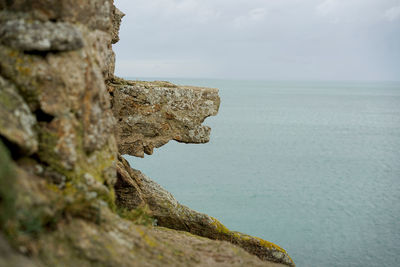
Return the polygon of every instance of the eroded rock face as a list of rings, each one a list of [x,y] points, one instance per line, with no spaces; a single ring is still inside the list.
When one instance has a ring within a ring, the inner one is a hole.
[[[113,70],[114,59],[111,44],[113,30],[111,26],[106,28],[109,32],[97,29],[93,29],[81,24],[73,24],[69,22],[40,22],[36,20],[16,19],[21,14],[12,12],[6,10],[1,13],[1,18],[16,18],[12,20],[2,21],[1,29],[3,34],[0,49],[1,60],[0,65],[0,74],[17,88],[19,93],[34,114],[41,114],[38,118],[39,154],[40,159],[54,169],[70,171],[85,169],[89,164],[84,163],[88,158],[85,153],[104,152],[102,157],[112,159],[109,163],[111,168],[116,154],[115,141],[113,130],[115,123],[110,107],[110,99],[104,82]],[[101,20],[107,20],[110,26],[114,18],[109,6],[110,12]],[[34,9],[23,17],[35,17],[38,10]],[[74,16],[66,16],[58,19],[73,20]],[[41,54],[25,52],[40,50]],[[77,162],[83,163],[80,167]]]
[[[118,122],[117,131],[119,152],[123,154],[127,154],[139,157],[143,157],[145,153],[151,155],[154,148],[158,148],[172,140],[185,143],[204,143],[209,142],[211,127],[201,125],[206,118],[217,114],[219,108],[220,100],[217,89],[186,86],[178,86],[168,82],[151,82],[127,81],[120,79],[113,79],[109,85],[109,90],[113,96],[112,100],[113,112]]]
[[[173,196],[141,173],[130,168],[118,152],[139,156],[152,153],[153,149],[173,140],[189,143],[203,143],[209,140],[210,128],[201,125],[205,118],[216,114],[219,106],[218,90],[174,85],[167,82],[127,82],[114,77],[115,58],[111,45],[118,41],[118,30],[123,13],[114,7],[113,0],[0,0],[0,266],[140,266],[281,266],[270,261],[292,264],[284,250],[266,241],[230,231],[215,219],[180,205]],[[152,226],[155,217],[161,225],[172,229]],[[150,207],[150,214],[142,207]]]
[[[85,25],[89,30],[93,30],[97,29],[106,32],[111,32],[113,25],[113,21],[112,19],[115,6],[113,4],[113,0],[15,0],[11,1],[7,0],[0,0],[0,10],[4,9],[14,13],[14,15],[27,17],[31,19],[37,19],[43,21],[52,21],[69,22],[75,24]]]
[[[154,227],[147,225],[138,225],[137,218],[131,217],[127,220],[112,212],[95,193],[92,188],[70,188],[62,190],[53,187],[40,177],[30,172],[32,163],[27,162],[19,163],[20,168],[12,162],[5,148],[0,141],[0,197],[2,201],[0,205],[0,229],[6,233],[7,239],[0,234],[0,267],[21,266],[142,266],[249,266],[280,267],[286,266],[267,261],[263,261],[228,242],[211,240],[187,233],[160,227]],[[14,248],[8,245],[10,237]]]
[[[122,220],[113,214],[109,213],[103,215],[105,227],[100,227],[79,219],[75,220],[70,224],[66,225],[64,229],[47,236],[40,241],[48,252],[44,261],[47,266],[55,266],[61,262],[64,266],[146,266],[150,267],[157,266],[246,266],[284,267],[284,265],[259,260],[256,256],[248,254],[244,250],[226,242],[206,239],[183,232],[175,231],[164,228],[151,228],[134,224],[128,221]],[[81,252],[77,257],[76,250]],[[88,262],[94,263],[89,265]]]
[[[274,244],[261,239],[237,232],[231,231],[214,218],[202,213],[200,213],[180,204],[169,192],[140,172],[131,168],[125,159],[119,156],[119,161],[117,165],[118,176],[118,180],[115,186],[117,198],[116,199],[118,205],[129,209],[133,209],[147,204],[151,211],[152,216],[157,219],[157,224],[164,227],[189,232],[196,235],[206,237],[211,239],[228,241],[243,248],[250,253],[256,255],[263,260],[276,262],[291,266],[295,266],[292,260],[285,250]]]
[[[119,31],[121,23],[122,18],[126,15],[117,8],[114,8],[113,15],[113,22],[112,39],[112,43],[114,44],[118,42],[119,40]]]
[[[23,153],[31,154],[37,151],[38,147],[38,138],[34,128],[36,122],[36,118],[30,111],[28,106],[18,92],[14,85],[0,76],[0,135],[7,139],[9,142],[13,143],[23,151]]]
[[[79,30],[70,23],[58,23],[46,21],[47,22],[35,21],[31,21],[23,19],[7,20],[0,26],[0,39],[3,44],[24,51],[71,51],[79,49],[83,47],[83,38]]]
[[[10,217],[2,230],[16,233],[23,232],[31,228],[30,217],[38,227],[43,227],[48,219],[56,220],[58,212],[68,207],[67,201],[74,203],[78,202],[84,198],[75,194],[92,196],[96,201],[94,206],[89,205],[87,210],[79,217],[94,218],[100,217],[96,212],[102,205],[114,207],[114,184],[116,180],[116,167],[117,147],[113,129],[115,124],[115,120],[111,110],[110,97],[104,81],[113,75],[114,58],[111,46],[115,28],[112,24],[116,21],[114,7],[111,0],[72,1],[28,0],[26,1],[0,1],[0,91],[1,95],[0,120],[0,136],[12,151],[17,165],[26,171],[17,172],[24,184],[31,180],[30,175],[41,177],[42,181],[38,189],[30,188],[35,195],[23,196],[23,205],[16,204],[17,217]],[[24,186],[18,185],[14,195],[20,195]],[[5,195],[11,195],[9,190],[0,197],[2,206]],[[63,208],[59,209],[56,203],[62,203]],[[53,202],[54,208],[47,201]],[[13,224],[15,229],[8,229]]]

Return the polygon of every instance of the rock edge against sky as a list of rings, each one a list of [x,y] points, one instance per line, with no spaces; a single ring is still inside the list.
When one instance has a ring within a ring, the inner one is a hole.
[[[217,114],[220,102],[217,89],[179,86],[166,82],[150,82],[126,81],[114,76],[115,60],[112,44],[118,41],[118,30],[123,13],[115,7],[112,0],[72,1],[32,0],[0,1],[0,151],[0,266],[238,266],[294,266],[293,262],[283,249],[267,241],[229,230],[216,219],[179,204],[171,194],[140,172],[131,168],[121,154],[143,156],[172,140],[188,143],[204,143],[209,141],[210,128],[201,124],[206,118]]]

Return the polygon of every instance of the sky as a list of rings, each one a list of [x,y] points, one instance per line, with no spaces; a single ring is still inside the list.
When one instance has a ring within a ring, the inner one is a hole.
[[[115,0],[115,5],[126,14],[122,21],[119,43],[112,45],[117,56],[116,65],[116,74],[122,77],[215,78],[220,79],[300,80],[337,80],[376,81],[400,81],[400,0]]]

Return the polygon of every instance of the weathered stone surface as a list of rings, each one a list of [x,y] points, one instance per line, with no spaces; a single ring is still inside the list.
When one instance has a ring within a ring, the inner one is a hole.
[[[47,266],[177,266],[250,266],[283,267],[283,265],[262,261],[240,249],[226,242],[212,240],[195,236],[187,233],[160,228],[152,228],[132,224],[119,218],[111,213],[104,214],[103,222],[100,226],[91,224],[86,221],[77,219],[68,224],[62,226],[60,230],[43,238],[39,242],[43,250],[47,252],[43,260]]]
[[[37,267],[42,266],[37,263],[36,263],[29,258],[21,255],[10,247],[8,243],[2,235],[0,235],[0,267],[22,267],[20,266],[27,267]]]
[[[115,172],[116,142],[113,133],[113,127],[115,120],[111,112],[109,96],[104,83],[104,77],[100,66],[96,63],[101,56],[96,56],[92,48],[86,47],[80,52],[71,52],[59,54],[50,53],[44,58],[40,56],[26,54],[0,45],[0,54],[5,56],[0,63],[0,73],[10,81],[17,86],[18,90],[35,114],[39,114],[37,128],[39,139],[39,149],[38,154],[41,161],[66,176],[68,181],[75,177],[82,178],[85,171],[100,179],[109,179],[112,168]],[[102,160],[100,164],[96,160]]]
[[[15,207],[15,177],[16,175],[12,163],[8,149],[6,148],[0,140],[0,200],[1,198],[0,205],[0,229],[4,231],[5,226],[10,218],[15,217],[16,210]]]
[[[0,187],[0,208],[1,228],[7,235],[7,239],[12,240],[12,244],[18,251],[8,245],[0,234],[0,266],[250,266],[283,267],[283,265],[261,260],[242,249],[223,241],[216,241],[183,232],[146,225],[137,225],[134,217],[124,219],[113,213],[91,189],[70,187],[62,190],[52,186],[42,179],[29,172],[28,162],[18,162],[22,169],[13,164],[0,142],[0,185],[8,187]],[[11,213],[4,209],[4,205],[11,205]]]
[[[108,74],[110,61],[114,61],[111,46],[111,27],[107,28],[108,32],[97,29],[91,29],[86,25],[77,23],[72,26],[80,31],[83,42],[81,49],[72,51],[54,52],[52,47],[46,47],[44,53],[25,53],[19,45],[9,44],[13,47],[0,44],[0,75],[16,88],[15,94],[25,101],[36,118],[33,123],[38,137],[31,140],[37,142],[36,147],[32,152],[36,152],[35,158],[38,162],[38,166],[43,170],[39,175],[61,188],[85,188],[112,206],[114,194],[113,188],[116,178],[116,165],[117,148],[113,130],[115,122],[111,109],[109,93],[104,82]],[[24,15],[4,10],[1,17],[29,17],[29,13]],[[111,10],[101,20],[112,22],[112,14]],[[58,24],[63,22],[52,22],[46,21],[39,25]],[[7,24],[7,20],[2,20],[2,27]],[[37,40],[32,40],[33,45],[37,45]],[[34,12],[36,6],[28,12]]]
[[[112,103],[113,112],[118,122],[117,130],[119,153],[141,157],[145,154],[153,154],[153,149],[161,146],[172,140],[185,143],[205,143],[209,141],[211,128],[201,125],[206,118],[217,114],[220,102],[217,89],[186,86],[179,86],[166,82],[153,82],[125,81],[121,79],[114,79],[109,85],[109,90],[113,96]]]
[[[104,62],[102,54],[93,50],[93,46],[87,46],[80,52],[71,52],[58,55],[51,53],[44,58],[34,55],[28,55],[0,45],[0,54],[4,59],[0,63],[2,75],[18,86],[19,91],[33,111],[41,109],[44,113],[55,117],[60,116],[68,116],[72,119],[83,122],[84,144],[86,151],[92,151],[102,147],[113,133],[114,118],[111,112],[109,96],[104,81],[104,74],[107,68],[105,64],[100,66],[98,62]],[[88,44],[95,42],[95,38],[89,42]]]
[[[210,129],[201,125],[205,118],[217,113],[219,105],[218,90],[174,85],[167,82],[127,82],[113,77],[115,56],[111,45],[118,40],[118,29],[123,14],[113,6],[113,0],[0,0],[0,173],[0,265],[75,266],[283,266],[270,260],[290,265],[287,255],[282,249],[266,241],[230,231],[215,219],[182,206],[166,191],[139,172],[134,170],[121,158],[117,159],[117,132],[120,152],[139,156],[152,153],[153,149],[173,140],[190,143],[208,142]],[[16,148],[24,152],[10,155],[9,150]],[[170,228],[154,227],[155,217],[159,224]],[[116,128],[116,118],[120,121],[120,126]],[[3,244],[6,239],[10,246]],[[3,248],[7,255],[3,257]]]
[[[0,136],[1,136],[18,147],[22,153],[31,154],[37,151],[38,147],[38,139],[34,127],[36,123],[36,117],[32,114],[24,100],[19,95],[15,86],[0,76]]]
[[[3,0],[0,3],[1,8],[14,12],[12,13],[23,12],[23,14],[31,19],[37,19],[43,21],[54,21],[69,22],[75,24],[85,25],[91,30],[99,29],[106,32],[110,32],[112,27],[112,15],[114,7],[113,0],[15,0],[11,1]]]
[[[28,51],[70,51],[79,49],[83,47],[83,37],[77,27],[69,23],[64,23],[60,22],[58,23],[46,21],[47,22],[24,20],[26,19],[18,19],[14,20],[8,20],[0,25],[0,39],[2,44],[21,50]]]
[[[128,209],[133,209],[147,204],[151,211],[152,216],[157,219],[157,224],[169,228],[189,232],[196,235],[206,237],[211,239],[227,241],[239,246],[263,260],[276,262],[291,266],[295,265],[285,250],[274,244],[261,239],[237,232],[233,232],[228,229],[217,220],[205,214],[200,213],[180,204],[171,194],[139,171],[131,169],[127,161],[119,155],[118,172],[118,181],[115,186],[117,205],[124,207]]]
[[[118,42],[119,40],[119,31],[122,18],[126,15],[125,14],[115,7],[113,13],[113,22],[112,39],[112,43],[114,44]]]

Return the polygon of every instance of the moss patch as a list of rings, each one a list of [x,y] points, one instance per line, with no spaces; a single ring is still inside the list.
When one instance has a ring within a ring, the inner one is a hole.
[[[15,178],[16,174],[11,161],[9,152],[0,140],[0,228],[4,230],[10,226],[10,220],[16,216],[15,207],[16,196],[15,183]]]
[[[212,217],[211,217],[213,221],[212,224],[214,226],[215,226],[217,232],[228,235],[231,235],[231,231],[220,222],[216,219]]]
[[[145,205],[132,210],[131,210],[124,208],[119,207],[116,211],[119,216],[123,218],[131,221],[139,225],[152,226],[156,225],[156,220],[152,215],[148,205]]]

